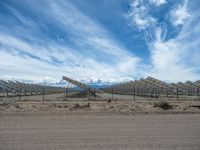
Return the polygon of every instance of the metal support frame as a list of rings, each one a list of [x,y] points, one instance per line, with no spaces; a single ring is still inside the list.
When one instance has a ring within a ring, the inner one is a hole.
[[[67,97],[67,99],[70,95],[70,93],[71,83],[69,81],[68,85],[65,90],[65,97]]]
[[[114,89],[112,85],[112,101],[114,98]]]
[[[43,102],[45,98],[44,99],[45,95],[44,86],[42,90],[43,94]]]

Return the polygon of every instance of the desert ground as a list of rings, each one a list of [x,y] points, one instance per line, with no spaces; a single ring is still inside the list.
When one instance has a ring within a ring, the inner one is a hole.
[[[164,99],[161,97],[157,99],[153,98],[137,97],[133,101],[133,96],[129,95],[121,95],[117,94],[113,95],[113,100],[111,94],[103,94],[96,98],[89,98],[67,98],[62,94],[50,94],[45,96],[44,102],[42,95],[32,96],[21,96],[19,102],[19,97],[0,98],[0,149],[5,150],[20,150],[24,149],[35,150],[46,150],[87,149],[92,150],[97,149],[102,150],[106,149],[123,150],[129,150],[133,149],[140,150],[167,150],[171,149],[176,150],[199,150],[200,144],[200,101],[199,101],[192,97],[177,101],[176,98]]]
[[[60,150],[73,149],[80,150],[78,149],[99,150],[129,150],[133,149],[138,150],[167,150],[171,149],[176,150],[199,150],[200,144],[200,115],[196,114],[190,115],[135,115],[128,116],[120,115],[78,115],[42,114],[35,116],[21,114],[13,116],[0,116],[0,146],[2,150],[20,150],[24,149],[35,150]]]
[[[112,100],[112,94],[105,93],[100,95],[96,98],[90,98],[89,101],[87,97],[83,98],[69,98],[65,97],[62,92],[62,94],[53,94],[45,95],[45,101],[42,95],[32,96],[24,96],[20,97],[20,102],[19,97],[15,97],[1,98],[0,105],[0,114],[11,113],[32,113],[45,112],[64,113],[68,114],[75,113],[80,113],[93,114],[95,113],[101,115],[102,113],[115,114],[123,114],[127,115],[136,114],[166,114],[189,113],[200,113],[200,102],[193,97],[187,98],[187,97],[183,100],[176,100],[176,98],[164,98],[160,97],[156,99],[156,98],[143,97],[135,96],[135,102],[132,95],[123,95],[115,94]]]

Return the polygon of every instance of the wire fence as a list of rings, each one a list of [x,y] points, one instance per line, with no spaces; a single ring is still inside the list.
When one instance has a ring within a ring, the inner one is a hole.
[[[113,100],[114,98],[114,94],[128,95],[132,95],[133,96],[133,100],[136,100],[136,97],[144,97],[149,98],[147,99],[153,98],[156,100],[160,99],[175,100],[200,100],[200,80],[194,82],[190,81],[188,81],[184,83],[180,82],[176,83],[167,83],[151,77],[147,77],[146,79],[142,79],[128,82],[114,85],[107,87],[103,89],[105,93],[111,93],[112,97]]]

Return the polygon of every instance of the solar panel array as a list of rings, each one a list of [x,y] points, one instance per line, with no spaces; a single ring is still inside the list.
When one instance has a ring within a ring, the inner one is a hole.
[[[159,96],[163,95],[167,96],[172,95],[179,95],[198,96],[199,98],[200,90],[200,80],[196,81],[197,82],[188,81],[184,83],[180,82],[176,83],[167,83],[157,79],[151,77],[147,77],[146,79],[141,78],[143,79],[128,82],[114,85],[108,87],[103,89],[105,91],[104,92],[120,94],[128,94],[142,96],[151,96],[151,97],[155,96]]]
[[[10,96],[27,95],[34,95],[51,94],[62,93],[66,90],[65,89],[61,87],[49,86],[41,85],[37,84],[33,84],[25,83],[14,81],[8,81],[0,80],[0,92],[1,96]]]

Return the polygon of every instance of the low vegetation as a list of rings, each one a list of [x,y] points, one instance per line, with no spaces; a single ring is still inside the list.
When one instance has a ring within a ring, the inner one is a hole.
[[[158,107],[164,109],[165,110],[172,109],[172,104],[171,106],[168,102],[162,101],[160,102],[158,102],[154,103],[154,107]]]
[[[71,108],[78,109],[89,108],[90,107],[90,103],[89,102],[86,104],[82,104],[82,105],[78,103],[77,103]]]

